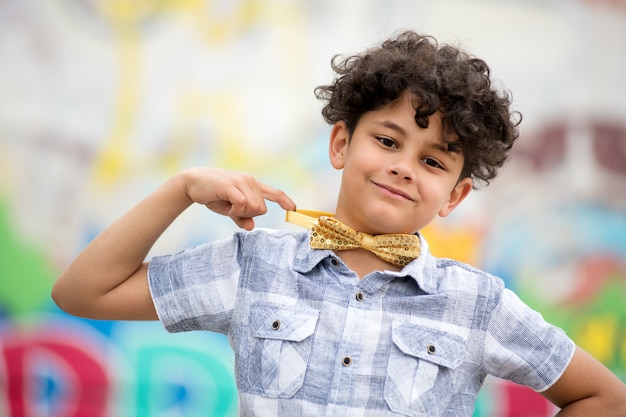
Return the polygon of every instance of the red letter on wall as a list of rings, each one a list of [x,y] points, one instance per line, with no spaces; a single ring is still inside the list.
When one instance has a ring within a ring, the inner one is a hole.
[[[109,379],[103,364],[85,344],[75,337],[65,338],[47,333],[26,338],[18,336],[4,340],[1,346],[5,362],[5,395],[8,402],[8,417],[26,417],[38,415],[52,415],[62,417],[101,417],[105,415],[109,392]]]

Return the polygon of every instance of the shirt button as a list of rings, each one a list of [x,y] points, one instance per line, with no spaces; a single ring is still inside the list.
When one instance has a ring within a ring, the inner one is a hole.
[[[275,320],[274,322],[273,320],[272,326],[273,330],[278,330],[280,327],[280,322],[279,320]]]
[[[364,300],[364,294],[360,291],[358,291],[355,296],[356,300],[360,302]]]
[[[434,345],[430,344],[429,346],[428,344],[427,350],[428,354],[430,354],[432,355],[436,353],[436,347]]]
[[[342,358],[342,365],[345,367],[349,367],[352,363],[352,359],[348,356],[346,356]]]
[[[331,264],[336,267],[337,265],[338,267],[339,263],[337,259],[335,258],[331,258]]]

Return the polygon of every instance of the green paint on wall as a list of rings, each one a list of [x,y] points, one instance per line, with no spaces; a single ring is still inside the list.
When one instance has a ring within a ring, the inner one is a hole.
[[[48,306],[50,302],[50,292],[55,275],[44,253],[33,245],[23,241],[16,233],[11,224],[9,212],[7,205],[0,202],[0,311],[11,316],[40,311]]]

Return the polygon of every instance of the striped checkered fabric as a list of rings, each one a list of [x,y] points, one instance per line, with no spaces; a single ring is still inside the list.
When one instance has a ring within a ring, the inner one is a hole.
[[[375,271],[361,279],[330,250],[311,250],[309,244],[310,232],[257,230],[235,234],[233,238],[217,241],[151,260],[148,273],[150,289],[160,319],[168,331],[208,330],[227,334],[234,352],[240,416],[304,417],[339,416],[385,417],[402,416],[472,416],[476,396],[487,374],[508,379],[538,391],[546,390],[559,378],[574,354],[574,344],[561,330],[545,322],[539,314],[528,307],[497,278],[464,264],[432,256],[422,237],[420,256],[399,271]],[[211,345],[205,347],[208,356],[212,355]]]

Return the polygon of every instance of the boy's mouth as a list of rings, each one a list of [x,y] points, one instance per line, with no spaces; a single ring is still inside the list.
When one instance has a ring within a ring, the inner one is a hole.
[[[399,189],[392,187],[388,185],[378,183],[374,181],[372,181],[376,186],[388,193],[398,197],[401,197],[410,201],[416,201],[412,197],[403,191]]]

